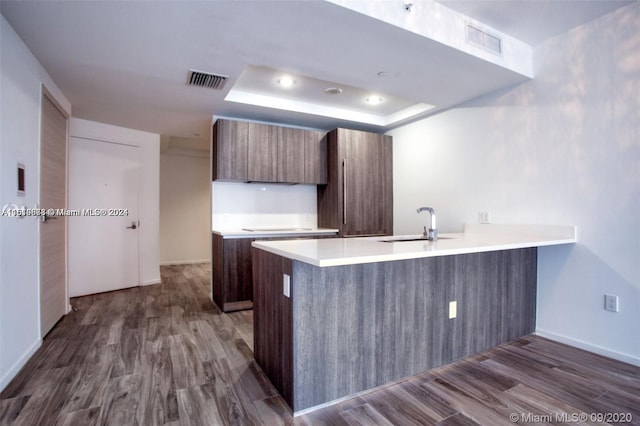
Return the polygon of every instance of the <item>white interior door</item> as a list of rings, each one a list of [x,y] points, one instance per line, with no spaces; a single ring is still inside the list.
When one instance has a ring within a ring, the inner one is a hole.
[[[135,146],[71,137],[69,144],[69,208],[79,212],[79,216],[69,217],[69,291],[71,297],[121,289],[139,285],[139,220],[141,164],[139,148]]]

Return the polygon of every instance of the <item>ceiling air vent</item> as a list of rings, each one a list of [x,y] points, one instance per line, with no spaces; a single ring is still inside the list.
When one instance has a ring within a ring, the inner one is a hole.
[[[501,55],[501,40],[500,38],[485,31],[471,24],[467,24],[467,43],[473,44],[482,48],[494,54]]]
[[[220,75],[191,70],[190,70],[188,75],[187,84],[196,86],[209,88],[213,89],[220,90],[224,87],[228,78],[227,76]]]

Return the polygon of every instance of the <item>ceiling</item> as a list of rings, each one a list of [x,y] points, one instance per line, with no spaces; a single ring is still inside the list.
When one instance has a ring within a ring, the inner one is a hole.
[[[383,132],[411,119],[440,111],[483,94],[526,81],[528,77],[387,22],[327,1],[94,1],[90,2],[1,0],[0,10],[73,105],[72,116],[157,133],[189,149],[207,148],[212,115],[327,129],[343,126]],[[631,2],[627,0],[545,0],[531,1],[509,0],[440,0],[439,3],[532,46]],[[212,72],[229,77],[222,91],[186,85],[189,70]],[[285,73],[293,77],[297,84],[287,92],[272,83]],[[254,92],[261,95],[263,102],[251,105],[232,93]],[[371,93],[380,96],[386,102],[375,107],[363,101]],[[327,86],[344,89],[340,95],[324,95]],[[416,114],[407,118],[397,114],[408,109]],[[316,86],[316,94],[305,97],[304,91]],[[401,8],[409,2],[392,0]],[[295,104],[306,105],[306,109],[291,107]],[[413,0],[416,6],[426,2]],[[275,98],[287,98],[288,104]]]

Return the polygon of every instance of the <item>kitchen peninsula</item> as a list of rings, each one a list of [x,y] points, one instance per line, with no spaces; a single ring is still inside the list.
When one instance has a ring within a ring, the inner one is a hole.
[[[261,242],[253,242],[254,312],[254,349],[256,360],[296,414],[320,405],[428,370],[533,332],[535,328],[537,266],[537,247],[576,243],[576,234],[574,226],[467,225],[463,234],[444,234],[436,241],[401,241],[407,237],[381,237]]]

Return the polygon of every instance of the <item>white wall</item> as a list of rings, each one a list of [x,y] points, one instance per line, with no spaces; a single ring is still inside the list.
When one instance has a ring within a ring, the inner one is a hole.
[[[160,154],[160,264],[181,264],[186,263],[209,262],[211,253],[210,242],[211,231],[210,226],[210,202],[211,196],[210,185],[210,158],[180,155]]]
[[[73,118],[70,121],[70,136],[101,141],[121,143],[137,146],[141,149],[142,169],[141,203],[140,214],[140,284],[144,285],[160,283],[159,260],[159,195],[160,135],[126,128]]]
[[[295,185],[279,184],[223,182],[213,181],[212,186],[212,228],[217,230],[226,229],[238,230],[244,227],[294,227],[317,228],[317,185]]]
[[[417,207],[427,205],[436,209],[440,231],[462,231],[463,222],[477,222],[478,211],[490,211],[495,223],[540,223],[577,225],[579,243],[569,247],[541,248],[539,252],[537,329],[540,334],[619,359],[640,365],[640,30],[640,3],[635,3],[539,45],[534,51],[535,79],[506,91],[475,100],[455,109],[392,131],[394,139],[394,229],[396,233],[418,233],[426,220],[415,213]],[[620,296],[620,312],[613,313],[603,310],[605,293]]]
[[[42,90],[43,83],[67,114],[71,114],[71,105],[5,19],[0,17],[0,206],[10,203],[18,203],[33,208],[39,199],[40,118]],[[39,316],[39,222],[34,218],[18,219],[0,216],[0,389],[4,388],[40,345]],[[19,198],[16,193],[16,165],[19,161],[26,166],[26,195]]]

